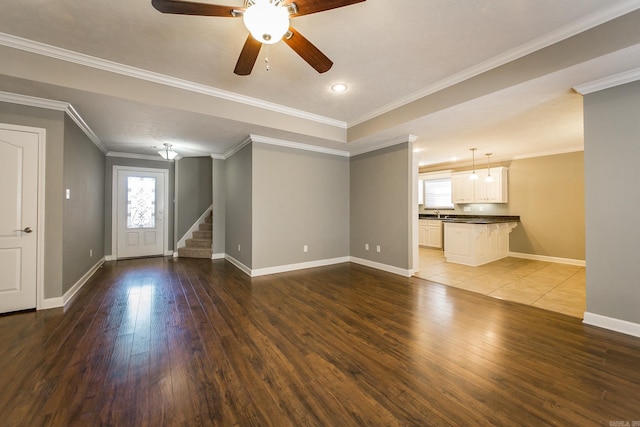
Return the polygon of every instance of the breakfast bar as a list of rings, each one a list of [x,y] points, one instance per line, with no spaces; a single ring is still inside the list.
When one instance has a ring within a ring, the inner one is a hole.
[[[446,218],[442,219],[444,227],[444,254],[447,261],[472,266],[477,266],[492,262],[508,256],[509,252],[509,235],[513,229],[517,227],[519,220],[518,216],[484,216],[482,217],[466,217]]]

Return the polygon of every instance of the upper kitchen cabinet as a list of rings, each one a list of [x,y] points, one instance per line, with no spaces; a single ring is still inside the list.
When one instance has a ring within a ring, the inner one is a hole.
[[[464,172],[460,172],[452,174],[452,197],[453,203],[459,204],[474,203],[474,181],[469,179],[472,171],[468,171]]]
[[[475,183],[475,203],[508,203],[507,172],[507,168],[503,167],[489,168],[490,176],[494,179],[490,182],[486,182],[486,179],[489,174],[487,170],[478,171],[478,179]]]
[[[471,171],[459,172],[452,175],[452,196],[454,203],[462,204],[469,203],[508,203],[508,168],[502,167],[495,167],[488,169],[478,169],[476,172],[478,176],[478,180],[470,180]],[[489,172],[494,181],[491,182],[485,182]]]

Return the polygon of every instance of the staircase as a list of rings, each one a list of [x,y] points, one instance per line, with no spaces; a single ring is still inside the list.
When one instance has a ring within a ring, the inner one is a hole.
[[[178,256],[188,258],[211,258],[212,254],[212,215],[205,217],[205,222],[199,225],[199,230],[192,233],[192,238],[186,240],[186,246],[178,249]]]

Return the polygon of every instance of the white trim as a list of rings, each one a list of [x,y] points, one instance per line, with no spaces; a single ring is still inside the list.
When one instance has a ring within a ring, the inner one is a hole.
[[[244,140],[238,144],[237,144],[229,149],[221,158],[222,159],[226,160],[239,151],[247,145],[251,143],[251,137],[249,136]]]
[[[231,256],[225,253],[224,258],[243,272],[251,277],[251,269],[242,263]]]
[[[209,96],[255,107],[343,129],[347,129],[347,123],[343,121],[292,108],[282,105],[224,90],[153,72],[80,53],[27,39],[4,33],[0,33],[0,44],[12,48],[104,71],[122,75]]]
[[[354,151],[350,153],[350,157],[352,157],[382,149],[396,145],[409,142],[413,143],[419,138],[413,134],[409,134],[389,141],[371,146],[367,146],[366,148],[360,150]]]
[[[586,267],[586,261],[584,260],[564,258],[547,256],[531,254],[512,252],[508,252],[510,257],[541,261],[556,263],[572,265]]]
[[[105,262],[114,261],[116,260],[114,256],[110,255],[105,255],[104,260],[105,258]]]
[[[397,267],[384,264],[368,260],[355,257],[350,257],[350,262],[351,262],[369,267],[380,270],[399,275],[406,277],[411,277],[414,272],[408,269],[402,269]]]
[[[251,134],[250,137],[251,142],[255,142],[272,145],[281,146],[289,148],[315,152],[345,157],[349,157],[351,155],[346,151],[326,148],[322,147],[278,139],[274,138]]]
[[[305,262],[293,264],[277,266],[251,270],[251,277],[256,277],[265,275],[274,274],[305,269],[318,267],[332,265],[349,262],[349,257],[340,257],[338,258],[328,259]]]
[[[67,304],[71,299],[89,280],[104,263],[106,259],[103,257],[88,271],[64,294],[62,298],[63,306]]]
[[[358,119],[348,123],[348,128],[358,125],[386,113],[422,98],[508,63],[590,29],[640,8],[640,0],[628,0],[592,14],[579,21],[574,22],[511,50],[505,52],[479,64],[426,87],[420,90],[370,112]]]
[[[101,141],[70,103],[52,100],[36,97],[18,94],[0,91],[0,102],[12,103],[21,105],[58,111],[64,111],[78,126],[93,143],[106,155],[107,151]]]
[[[169,194],[169,179],[170,169],[145,168],[141,167],[114,165],[112,171],[112,211],[111,224],[112,236],[111,255],[108,256],[110,260],[117,260],[117,219],[118,195],[117,193],[118,187],[117,183],[119,171],[148,172],[162,174],[164,178],[164,192],[165,208],[164,206],[165,215],[163,231],[163,241],[164,239],[163,255],[168,256],[173,254],[173,251],[168,249],[168,236],[169,222],[166,218],[170,203]]]
[[[640,324],[596,314],[595,313],[585,312],[584,314],[583,323],[589,325],[603,328],[609,330],[637,337],[640,337]]]
[[[216,254],[212,254],[211,258],[212,260],[225,259],[225,253],[214,253]]]
[[[44,310],[63,307],[64,306],[64,302],[63,297],[57,297],[53,298],[50,298],[44,299],[39,302],[39,307],[38,305],[37,310]]]
[[[640,67],[632,70],[627,71],[595,80],[591,82],[584,83],[573,87],[575,91],[583,96],[594,92],[610,88],[632,82],[640,80]]]
[[[164,159],[158,155],[153,155],[141,154],[118,152],[110,151],[106,153],[107,158],[108,157],[127,158],[134,159],[149,160],[170,163],[173,161],[168,161]],[[183,156],[178,155],[174,160],[180,160]]]
[[[185,246],[187,238],[191,238],[190,237],[194,231],[197,231],[200,224],[204,224],[205,219],[212,210],[212,205],[210,205],[200,217],[196,221],[185,234],[181,237],[177,243],[176,248],[178,249]]]

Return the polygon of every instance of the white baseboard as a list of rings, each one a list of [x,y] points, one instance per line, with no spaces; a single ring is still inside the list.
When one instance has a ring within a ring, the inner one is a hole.
[[[217,254],[212,254],[211,258],[212,260],[221,259],[225,259],[225,253],[215,253]]]
[[[114,261],[115,259],[116,258],[112,255],[105,255],[104,259],[106,262],[110,261]]]
[[[403,269],[396,267],[372,261],[355,257],[350,257],[351,262],[380,270],[399,275],[406,277],[410,277],[414,274],[414,270]]]
[[[332,265],[342,263],[349,262],[349,257],[337,257],[339,258],[326,259],[293,264],[277,266],[251,270],[251,277],[256,277],[271,274],[293,271],[310,268]]]
[[[586,267],[586,261],[584,260],[555,257],[539,255],[522,253],[513,252],[509,252],[509,256],[512,257],[526,259],[565,264]]]
[[[103,257],[72,286],[62,297],[43,299],[38,309],[49,309],[63,307],[88,281],[99,268],[104,264],[106,257]]]
[[[627,321],[609,317],[587,312],[584,313],[583,323],[590,325],[595,326],[614,331],[637,337],[640,337],[640,324],[634,323]]]
[[[64,306],[64,302],[63,297],[58,297],[54,298],[50,298],[44,299],[40,302],[40,304],[37,308],[37,310],[43,310],[63,307]]]
[[[225,259],[231,263],[246,274],[250,276],[251,276],[251,269],[239,261],[227,254],[225,254]]]

